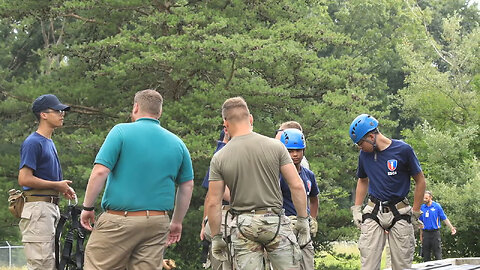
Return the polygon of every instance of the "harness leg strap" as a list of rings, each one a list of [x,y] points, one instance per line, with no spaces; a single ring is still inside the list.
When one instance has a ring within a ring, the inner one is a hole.
[[[391,204],[393,205],[389,205],[389,207],[391,210],[394,216],[391,225],[385,230],[390,231],[396,223],[397,221],[402,220],[402,219],[408,221],[406,222],[411,223],[411,216],[406,214],[400,214],[398,210],[395,205],[396,204]]]
[[[228,226],[227,224],[228,216],[230,212],[228,211],[226,211],[224,219],[224,234],[225,240],[227,244],[227,249],[228,255],[227,253],[228,262],[232,269],[233,269],[233,259],[231,250],[229,247],[229,246],[231,243],[231,239],[230,235],[227,234],[227,230]]]
[[[71,257],[71,253],[73,246],[73,232],[71,231],[69,231],[67,235],[62,253],[61,259],[60,263],[59,268],[61,270],[65,269],[66,265],[70,263]]]
[[[362,215],[362,223],[366,221],[365,220],[369,218],[374,220],[375,221],[379,224],[379,226],[383,228],[381,225],[377,215],[378,215],[378,213],[380,205],[379,203],[376,203],[371,213],[367,213]]]
[[[261,245],[265,248],[265,246],[272,242],[278,235],[280,229],[281,223],[281,214],[277,214],[278,218],[279,218],[276,231],[275,234],[272,239],[271,239],[267,242],[264,244]],[[236,221],[237,227],[239,231],[242,235],[243,236],[247,239],[248,239],[246,235],[245,235],[241,229],[241,224],[238,223],[238,214],[236,217]]]
[[[59,221],[56,227],[55,236],[55,258],[56,268],[59,269],[60,261],[60,240],[63,230],[65,224],[69,217],[70,216],[65,213],[63,214],[61,214]]]

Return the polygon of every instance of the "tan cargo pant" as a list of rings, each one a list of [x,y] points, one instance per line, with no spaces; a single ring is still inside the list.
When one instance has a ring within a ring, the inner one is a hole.
[[[264,251],[266,251],[268,258],[274,269],[283,270],[288,270],[299,269],[299,262],[301,258],[301,252],[291,226],[290,219],[284,215],[279,216],[275,214],[255,214],[245,213],[236,216],[232,222],[231,229],[231,236],[234,249],[235,259],[237,266],[239,270],[260,270],[265,269],[263,263]],[[279,225],[279,218],[280,220],[280,228]],[[278,234],[276,234],[278,228]]]
[[[302,258],[300,262],[300,269],[303,270],[314,270],[314,249],[313,244],[314,243],[310,242],[302,249],[301,248],[302,254]]]
[[[211,246],[210,244],[210,249],[208,258],[209,258],[211,265],[211,269],[216,270],[231,270],[236,268],[234,266],[232,269],[232,263],[228,261],[222,262],[216,259],[212,254],[211,250]],[[227,210],[222,210],[222,217],[221,226],[220,230],[224,238],[226,237],[225,234],[225,217],[228,213],[227,214]],[[211,242],[212,237],[210,227],[208,221],[205,225],[204,231],[204,235],[207,240]],[[227,237],[230,233],[230,229],[231,221],[232,219],[230,214],[227,218],[227,222],[226,226],[227,232]]]
[[[38,201],[40,202],[27,202],[24,206],[19,224],[19,227],[22,234],[22,241],[24,245],[24,250],[27,261],[27,270],[55,270],[55,229],[59,220],[60,214],[58,206],[52,203]]]
[[[311,240],[305,247],[301,248],[302,254],[302,258],[300,261],[300,269],[303,270],[314,270],[314,250],[313,243]],[[294,232],[295,236],[297,233],[295,229],[294,229],[297,218],[296,216],[288,216],[288,217],[291,221],[292,228]]]
[[[170,220],[168,215],[146,216],[132,216],[114,215],[106,212],[101,214],[97,221],[87,244],[85,252],[85,270],[126,270],[145,270],[162,269],[163,254],[165,249],[165,245],[169,230]]]
[[[362,269],[367,270],[376,270],[380,268],[382,252],[384,248],[387,237],[389,242],[390,247],[392,270],[410,269],[412,263],[415,245],[414,230],[412,225],[405,220],[401,220],[397,221],[393,228],[387,234],[383,228],[373,219],[366,219],[361,226],[361,233],[358,244],[360,250]],[[393,218],[393,212],[383,213],[379,212],[377,216],[382,224],[390,224]],[[397,210],[402,214],[411,214],[411,207],[408,206]],[[372,213],[373,207],[368,205],[364,208],[363,213]]]

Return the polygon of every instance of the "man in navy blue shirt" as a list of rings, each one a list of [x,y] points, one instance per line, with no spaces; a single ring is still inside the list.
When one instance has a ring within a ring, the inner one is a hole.
[[[301,178],[304,184],[308,202],[307,211],[310,216],[310,223],[311,235],[315,236],[318,228],[316,219],[318,211],[318,196],[319,192],[314,173],[301,165],[306,147],[305,139],[303,134],[299,129],[284,129],[279,141],[284,143]],[[285,215],[291,219],[293,224],[295,223],[297,214],[292,199],[290,190],[286,181],[282,175],[280,175],[280,182],[283,198],[283,207],[285,211]],[[305,246],[299,246],[302,250],[302,258],[300,262],[300,270],[314,270],[314,249],[312,241],[311,239]]]
[[[419,229],[422,225],[418,219],[421,215],[420,208],[426,186],[424,176],[418,160],[411,146],[401,141],[387,138],[378,131],[378,121],[370,115],[362,114],[355,118],[350,126],[349,134],[351,139],[360,149],[357,173],[358,180],[356,189],[355,204],[352,208],[354,222],[362,231],[358,244],[361,256],[362,269],[371,270],[380,268],[381,258],[387,237],[389,242],[392,261],[392,270],[409,269],[412,263],[415,243],[414,228]],[[414,202],[412,207],[406,198],[410,190],[410,180],[412,176],[415,182]],[[369,200],[362,213],[362,204],[368,190]]]
[[[424,204],[422,204],[421,209],[423,213],[420,219],[424,224],[424,226],[420,234],[420,239],[422,243],[422,255],[425,262],[431,260],[431,252],[433,251],[436,260],[442,260],[441,240],[439,228],[441,227],[440,221],[444,221],[450,229],[452,235],[456,234],[456,229],[451,223],[445,214],[441,205],[433,200],[433,196],[430,191],[426,191],[424,197]]]
[[[76,195],[74,191],[69,185],[72,181],[64,180],[56,148],[51,138],[54,130],[63,125],[65,113],[70,107],[61,103],[56,96],[50,94],[37,97],[32,106],[33,112],[39,122],[38,129],[26,138],[21,147],[20,154],[21,155],[19,168],[18,183],[24,188],[25,202],[19,225],[22,235],[28,269],[51,270],[56,269],[55,260],[55,244],[54,240],[56,224],[60,217],[58,205],[59,195],[63,194],[67,199],[74,199]]]

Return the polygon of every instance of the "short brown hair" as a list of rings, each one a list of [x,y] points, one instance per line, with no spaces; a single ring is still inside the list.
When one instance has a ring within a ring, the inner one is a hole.
[[[428,194],[432,199],[433,197],[433,193],[430,191],[427,190],[426,189],[425,194]]]
[[[289,121],[282,123],[279,128],[280,130],[289,129],[287,128],[292,128],[297,129],[303,132],[302,126],[298,122],[294,121]]]
[[[148,89],[146,90],[138,91],[135,95],[134,99],[134,103],[137,103],[141,112],[147,113],[152,115],[159,116],[162,110],[163,100],[163,98],[160,93],[159,93],[155,90]]]
[[[242,120],[247,119],[250,114],[247,104],[243,98],[241,97],[235,97],[227,99],[223,104],[222,107],[222,118],[225,120],[234,122]]]

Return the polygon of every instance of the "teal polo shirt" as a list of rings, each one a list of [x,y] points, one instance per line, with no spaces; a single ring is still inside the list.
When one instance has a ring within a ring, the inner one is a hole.
[[[150,118],[141,118],[132,123],[124,123],[114,126],[107,136],[95,159],[95,164],[102,164],[111,170],[108,176],[102,202],[102,209],[128,211],[153,210],[170,210],[174,208],[175,185],[192,180],[194,176],[190,154],[183,141],[174,134],[163,128],[158,120]]]

